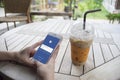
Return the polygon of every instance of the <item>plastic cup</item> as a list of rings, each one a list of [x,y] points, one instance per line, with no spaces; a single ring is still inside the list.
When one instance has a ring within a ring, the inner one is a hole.
[[[86,27],[83,31],[83,27],[82,23],[76,23],[78,24],[74,24],[71,30],[70,36],[71,50],[71,55],[72,63],[76,65],[82,65],[86,62],[88,55],[90,47],[93,41],[94,33],[94,27],[93,29],[92,25],[88,24],[86,24]]]

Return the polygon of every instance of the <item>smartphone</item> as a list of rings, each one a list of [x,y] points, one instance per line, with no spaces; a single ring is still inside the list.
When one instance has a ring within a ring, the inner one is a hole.
[[[59,34],[51,33],[52,32],[48,33],[48,34],[41,45],[40,46],[36,52],[33,57],[34,59],[39,61],[45,64],[48,62],[54,51],[58,45],[58,43],[59,45],[62,39],[62,36],[58,35]]]

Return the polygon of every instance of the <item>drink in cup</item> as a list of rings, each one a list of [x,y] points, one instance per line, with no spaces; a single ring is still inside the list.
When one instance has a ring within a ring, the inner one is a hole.
[[[74,27],[71,29],[70,37],[71,49],[71,55],[72,63],[76,65],[83,65],[86,61],[88,56],[89,50],[93,40],[94,34],[94,30],[92,26],[90,25],[86,25],[86,29],[83,30],[83,25],[80,23],[78,23],[72,26]]]

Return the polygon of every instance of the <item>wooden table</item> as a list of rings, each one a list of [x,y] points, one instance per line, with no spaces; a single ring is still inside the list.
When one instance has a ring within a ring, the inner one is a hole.
[[[110,69],[105,66],[107,65],[110,67],[109,64],[110,63],[116,63],[113,61],[117,61],[120,60],[120,56],[119,58],[120,52],[120,45],[119,41],[120,39],[119,35],[114,35],[107,32],[104,32],[98,29],[95,29],[95,37],[92,46],[91,46],[87,62],[86,63],[84,66],[76,66],[72,64],[71,59],[71,55],[69,37],[69,33],[72,26],[75,22],[71,20],[63,20],[49,19],[49,20],[41,22],[37,22],[24,25],[20,27],[14,29],[7,32],[1,36],[3,38],[0,44],[3,47],[0,47],[0,50],[5,50],[4,46],[5,46],[2,41],[6,40],[7,47],[8,51],[18,51],[24,48],[33,44],[38,41],[43,40],[45,36],[46,36],[48,32],[52,32],[57,33],[63,35],[63,41],[62,41],[58,55],[56,59],[55,70],[55,80],[103,80],[99,78],[99,79],[92,75],[91,78],[87,75],[90,75],[90,73],[96,70],[98,71],[95,72],[94,72],[95,74],[99,73],[102,69],[107,68],[108,72],[109,74],[111,70],[112,71],[114,72],[114,68],[110,68]],[[35,71],[28,67],[22,65],[9,62],[0,62],[0,72],[1,72],[6,75],[13,79],[20,80],[36,80],[37,78]],[[107,77],[106,76],[102,78],[106,78],[105,80],[110,80],[111,77],[107,75]],[[101,26],[99,25],[94,23],[94,26]],[[105,72],[103,70],[103,74],[106,73],[107,71]],[[120,67],[120,65],[117,66],[119,67],[118,70]],[[101,70],[97,70],[97,69],[101,68],[99,69]]]

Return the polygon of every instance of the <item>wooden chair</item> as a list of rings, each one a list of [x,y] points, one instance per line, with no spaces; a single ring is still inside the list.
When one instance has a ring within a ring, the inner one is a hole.
[[[0,17],[0,22],[6,22],[7,24],[7,28],[9,31],[8,22],[14,22],[14,28],[15,26],[16,28],[16,23],[15,22],[26,21],[27,23],[31,22],[30,17],[30,8],[31,0],[3,0],[4,7],[5,15],[4,17]]]

